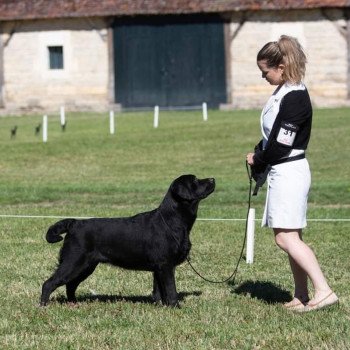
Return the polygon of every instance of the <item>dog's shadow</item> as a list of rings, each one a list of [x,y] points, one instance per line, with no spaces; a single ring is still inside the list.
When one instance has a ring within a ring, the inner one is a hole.
[[[105,295],[83,294],[77,296],[77,303],[83,303],[96,302],[107,303],[128,302],[133,303],[154,304],[158,304],[154,300],[151,295],[147,296],[136,295],[136,296],[111,295]],[[186,297],[190,296],[194,296],[198,297],[203,293],[200,291],[194,291],[192,292],[182,292],[178,293],[178,298],[179,302],[184,301]],[[57,302],[61,304],[65,304],[68,303],[67,299],[62,295],[52,299],[53,302]]]
[[[291,293],[276,285],[270,282],[266,281],[252,281],[248,280],[238,286],[234,286],[231,282],[231,287],[233,288],[231,292],[240,295],[250,296],[251,298],[255,298],[264,302],[268,304],[272,304],[288,302],[292,299]]]

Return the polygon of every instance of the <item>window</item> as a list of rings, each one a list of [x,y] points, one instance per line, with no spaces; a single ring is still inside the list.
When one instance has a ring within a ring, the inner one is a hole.
[[[64,68],[63,61],[63,46],[50,46],[48,47],[49,55],[49,68],[52,69],[62,69]]]

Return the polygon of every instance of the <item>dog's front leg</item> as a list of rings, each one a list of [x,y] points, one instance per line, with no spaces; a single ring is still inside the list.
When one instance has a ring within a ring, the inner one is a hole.
[[[164,305],[175,307],[180,307],[178,299],[178,295],[176,290],[175,277],[175,268],[172,266],[164,266],[159,269],[160,270],[155,272],[156,279],[158,282],[161,298]]]
[[[152,298],[155,303],[157,303],[161,302],[162,299],[161,294],[159,283],[157,279],[157,276],[155,272],[153,272],[153,287]]]

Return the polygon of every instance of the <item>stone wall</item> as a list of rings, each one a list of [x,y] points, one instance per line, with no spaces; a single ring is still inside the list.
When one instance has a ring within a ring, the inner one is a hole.
[[[274,89],[262,78],[256,64],[256,54],[266,42],[277,40],[283,34],[297,37],[305,49],[308,59],[305,81],[315,107],[349,106],[350,102],[347,98],[347,49],[346,38],[340,33],[345,24],[344,16],[342,10],[328,10],[325,14],[319,10],[306,10],[304,11],[265,11],[246,14],[246,19],[239,30],[239,24],[242,19],[240,14],[233,14],[230,27],[231,37],[237,34],[230,43],[231,65],[231,96],[230,107],[235,108],[260,108]]]
[[[100,19],[63,19],[61,20],[49,20],[25,21],[3,25],[4,61],[4,88],[3,94],[6,110],[17,110],[21,111],[32,110],[58,110],[59,106],[64,105],[70,110],[81,109],[105,109],[108,102],[108,57],[106,24]],[[49,63],[48,46],[63,46],[64,69],[50,70]]]
[[[114,62],[109,53],[114,49],[109,41],[106,21],[102,18],[73,18],[67,19],[2,22],[3,77],[2,97],[4,104],[3,114],[13,111],[57,111],[61,105],[66,106],[67,110],[107,110],[113,101],[114,95],[112,66]],[[274,88],[261,78],[261,74],[256,65],[256,53],[266,42],[277,39],[282,34],[292,35],[298,38],[304,47],[308,57],[308,63],[305,81],[315,107],[350,106],[347,96],[347,48],[346,39],[340,30],[346,25],[342,10],[329,10],[325,13],[320,10],[298,10],[296,11],[273,11],[237,12],[230,15],[230,21],[226,35],[227,50],[226,57],[229,61],[227,65],[229,101],[224,107],[238,109],[261,108]],[[64,46],[64,70],[50,70],[48,64],[48,46]]]

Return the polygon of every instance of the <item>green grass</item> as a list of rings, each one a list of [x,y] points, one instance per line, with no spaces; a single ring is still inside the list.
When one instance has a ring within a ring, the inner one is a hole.
[[[329,282],[341,299],[341,307],[299,316],[282,309],[281,303],[290,298],[293,285],[286,257],[274,244],[271,232],[256,225],[255,261],[251,266],[242,261],[236,280],[223,284],[211,284],[198,279],[186,262],[177,268],[177,283],[182,309],[174,309],[152,305],[150,301],[152,279],[149,273],[128,271],[101,264],[92,276],[78,288],[79,304],[75,307],[66,304],[64,287],[53,293],[51,304],[46,308],[37,308],[42,282],[49,277],[55,267],[60,244],[48,245],[44,238],[48,226],[57,221],[52,218],[0,218],[0,308],[0,349],[206,349],[350,349],[350,315],[348,286],[350,277],[349,244],[350,221],[330,222],[310,221],[304,237],[315,251]],[[245,156],[260,138],[258,111],[209,112],[209,120],[203,123],[200,111],[184,112],[161,112],[159,128],[153,129],[152,113],[125,113],[117,115],[115,136],[109,135],[108,114],[67,114],[67,132],[60,132],[59,116],[49,116],[48,142],[44,144],[39,136],[34,136],[34,128],[41,120],[41,116],[4,117],[0,119],[0,215],[125,216],[152,209],[158,206],[173,179],[184,173],[193,173],[200,177],[216,177],[217,190],[200,205],[199,218],[246,218],[248,182],[245,165]],[[348,141],[350,130],[350,109],[315,110],[312,137],[308,153],[313,178],[308,217],[314,219],[349,219],[350,195]],[[207,278],[222,279],[230,274],[240,253],[244,232],[244,221],[197,221],[191,234],[193,246],[191,253],[192,262]],[[252,202],[258,218],[262,216],[264,189]],[[10,139],[10,128],[18,125],[16,139]]]

